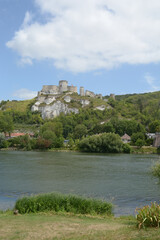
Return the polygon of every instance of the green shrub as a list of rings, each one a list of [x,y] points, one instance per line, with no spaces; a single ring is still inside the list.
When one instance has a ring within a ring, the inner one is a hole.
[[[155,164],[156,165],[152,167],[152,172],[153,176],[160,178],[160,162],[158,162]]]
[[[136,210],[138,213],[136,217],[138,223],[137,224],[138,228],[155,227],[159,227],[160,221],[160,206],[156,203],[151,203],[151,206],[145,206],[142,208],[136,209]]]
[[[124,144],[123,147],[123,152],[126,153],[130,153],[131,152],[131,148],[129,144]]]
[[[78,146],[80,151],[87,152],[107,153],[119,153],[123,152],[123,143],[121,140],[120,136],[114,133],[102,133],[104,134],[94,135],[93,135],[89,137],[83,139],[79,142]]]
[[[15,208],[22,214],[29,213],[33,212],[34,213],[38,212],[51,211],[59,212],[60,211],[70,212],[80,214],[104,214],[111,215],[112,213],[112,204],[101,200],[92,199],[88,198],[84,198],[72,195],[63,195],[55,193],[49,193],[51,194],[34,195],[36,196],[29,197],[25,197],[16,201]]]

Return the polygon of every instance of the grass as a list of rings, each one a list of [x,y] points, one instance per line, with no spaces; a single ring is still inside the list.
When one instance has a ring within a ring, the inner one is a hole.
[[[17,101],[10,101],[6,102],[5,106],[4,104],[4,108],[5,110],[9,109],[7,110],[12,110],[22,112],[24,112],[28,109],[29,105],[35,102],[35,99],[30,99],[32,100]]]
[[[30,197],[24,197],[16,201],[15,208],[16,209],[22,214],[29,213],[33,213],[49,211],[62,212],[71,212],[77,214],[94,214],[107,215],[111,215],[112,213],[112,204],[109,203],[101,200],[98,200],[89,198],[85,198],[73,195],[64,195],[56,193],[51,193],[47,194],[43,194],[37,195]]]
[[[45,213],[18,215],[14,216],[10,211],[6,213],[0,213],[0,240],[31,240],[29,239],[38,240],[85,240],[126,240],[156,240],[160,239],[160,229],[137,230],[136,226],[136,219],[133,217],[124,217],[118,218],[110,217],[92,216],[76,215],[63,213]]]

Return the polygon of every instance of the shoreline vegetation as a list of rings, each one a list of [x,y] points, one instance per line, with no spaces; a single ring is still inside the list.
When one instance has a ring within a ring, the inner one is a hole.
[[[131,150],[129,154],[159,154],[156,147],[148,146],[143,146],[140,148],[136,146],[130,146]],[[67,149],[64,147],[65,148],[60,148],[44,149],[34,149],[30,150],[31,151],[37,151],[54,152],[81,152],[82,154],[82,151],[74,149]],[[29,151],[29,150],[26,150],[26,148],[22,149],[20,149],[17,147],[10,147],[6,148],[0,148],[0,151]],[[90,152],[89,152],[89,153],[93,154]]]
[[[17,200],[14,210],[0,211],[0,239],[6,239],[11,240],[15,239],[24,240],[30,239],[49,240],[57,239],[90,240],[115,240],[119,239],[128,240],[158,240],[160,234],[159,221],[160,206],[154,203],[150,206],[146,206],[141,209],[137,209],[137,217],[130,216],[114,217],[112,213],[112,204],[104,201],[71,195],[64,195],[56,193],[51,193],[47,194],[43,194],[26,197]],[[153,217],[154,221],[151,220]]]

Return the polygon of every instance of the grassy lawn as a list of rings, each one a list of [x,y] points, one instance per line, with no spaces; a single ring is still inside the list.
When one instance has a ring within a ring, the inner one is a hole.
[[[107,217],[74,215],[61,213],[57,214],[51,213],[44,213],[34,214],[18,215],[14,216],[13,213],[6,212],[8,213],[0,213],[0,240],[28,240],[32,239],[39,240],[45,240],[58,239],[63,240],[67,239],[74,240],[118,240],[156,240],[160,239],[160,229],[156,229],[138,230],[136,227],[136,221],[134,217],[120,217],[122,218]]]

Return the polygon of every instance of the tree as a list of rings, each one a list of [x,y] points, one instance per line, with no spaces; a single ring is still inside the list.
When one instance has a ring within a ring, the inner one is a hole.
[[[124,145],[119,135],[112,133],[102,133],[104,134],[95,135],[85,138],[80,141],[78,145],[80,150],[86,152],[95,152],[112,153],[116,153],[123,152],[123,145]]]
[[[49,140],[53,145],[53,141],[54,142],[56,138],[56,134],[54,132],[47,130],[42,133],[42,138],[46,140]]]
[[[102,125],[103,127],[103,132],[107,132],[110,133],[108,132],[114,133],[115,131],[115,130],[111,122],[108,122]]]
[[[43,136],[43,133],[46,131],[50,131],[54,133],[56,133],[54,134],[58,137],[62,136],[63,131],[63,127],[61,122],[57,122],[49,121],[50,122],[46,122],[40,129],[40,136]]]
[[[152,121],[149,125],[149,130],[151,133],[160,132],[160,121],[158,120],[154,120],[156,121]]]
[[[4,134],[0,133],[0,148],[2,148],[6,147],[6,143]]]
[[[79,138],[80,139],[87,134],[87,129],[85,125],[83,124],[79,124],[75,127],[74,131],[74,135],[77,140]]]
[[[145,141],[142,139],[138,138],[136,142],[135,141],[135,145],[139,147],[140,148],[145,145]]]
[[[6,114],[4,114],[0,116],[0,132],[4,132],[6,136],[6,133],[12,134],[10,133],[14,130],[13,119],[10,115]]]
[[[144,133],[140,132],[136,133],[133,133],[131,137],[131,144],[136,145],[136,141],[139,145],[140,143],[141,142],[142,145],[142,141],[143,141],[143,146],[145,143],[145,137]],[[139,140],[143,140],[141,141],[139,141]],[[138,142],[137,141],[138,139]]]

